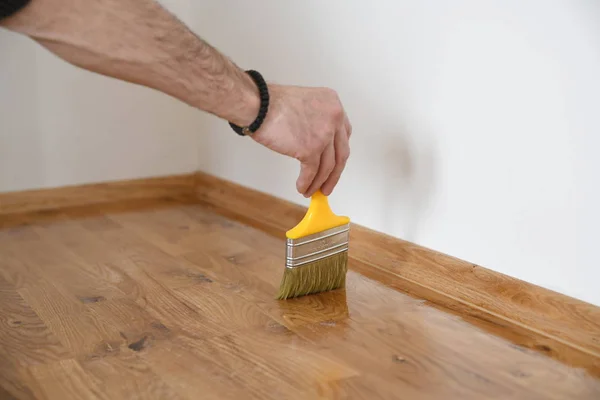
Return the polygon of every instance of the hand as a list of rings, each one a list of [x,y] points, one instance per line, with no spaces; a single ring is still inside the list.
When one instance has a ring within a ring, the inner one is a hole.
[[[344,169],[350,152],[349,144],[352,128],[336,92],[326,88],[313,88],[277,85],[269,85],[270,103],[268,114],[260,129],[252,135],[254,140],[272,150],[299,160],[301,164],[301,171],[296,183],[297,190],[307,198],[320,189],[326,197],[331,194],[337,184]]]

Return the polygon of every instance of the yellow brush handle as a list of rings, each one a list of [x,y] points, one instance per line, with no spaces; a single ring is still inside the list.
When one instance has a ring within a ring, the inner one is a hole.
[[[288,239],[296,239],[347,224],[350,222],[350,218],[343,216],[339,216],[333,213],[329,206],[328,199],[319,189],[311,198],[311,201],[307,213],[298,225],[285,233]]]

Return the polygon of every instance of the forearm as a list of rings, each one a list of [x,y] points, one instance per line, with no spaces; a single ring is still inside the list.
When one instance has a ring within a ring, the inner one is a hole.
[[[177,98],[193,106],[240,125],[246,125],[253,121],[259,108],[258,92],[252,80],[231,61],[198,37],[154,0],[32,0],[30,4],[13,16],[3,21],[2,25],[9,29],[29,36],[68,62],[94,72],[153,88]]]

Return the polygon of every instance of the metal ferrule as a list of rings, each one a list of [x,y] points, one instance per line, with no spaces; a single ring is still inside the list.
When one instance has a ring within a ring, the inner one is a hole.
[[[338,227],[297,239],[287,239],[286,254],[286,267],[291,268],[298,267],[348,250],[349,232],[349,223]]]

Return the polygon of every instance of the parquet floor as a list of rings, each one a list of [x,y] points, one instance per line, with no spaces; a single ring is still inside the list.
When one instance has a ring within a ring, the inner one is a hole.
[[[482,330],[455,316],[350,270],[347,289],[285,301],[274,300],[283,267],[284,241],[210,211],[201,205],[177,201],[140,201],[131,203],[0,218],[0,399],[445,399],[600,399],[600,379]]]

